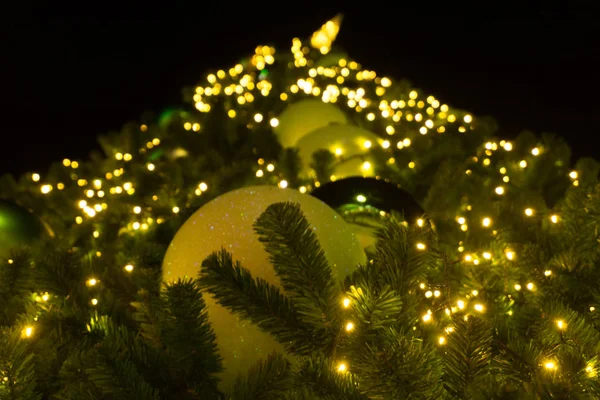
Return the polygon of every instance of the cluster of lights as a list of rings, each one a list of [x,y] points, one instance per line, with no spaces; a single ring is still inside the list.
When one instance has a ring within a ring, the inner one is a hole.
[[[365,70],[356,62],[342,59],[333,67],[311,67],[311,61],[307,59],[308,49],[299,39],[294,39],[291,51],[294,59],[293,68],[310,67],[305,77],[300,78],[278,95],[281,102],[288,102],[293,95],[309,95],[320,97],[322,101],[343,104],[366,117],[367,121],[372,122],[379,118],[385,122],[385,131],[389,138],[379,143],[382,148],[391,151],[409,148],[412,142],[410,138],[391,140],[397,133],[396,126],[403,120],[420,124],[418,131],[422,136],[432,132],[445,133],[449,124],[458,124],[458,131],[465,134],[475,119],[469,114],[459,116],[432,96],[424,98],[419,92],[412,90],[408,95],[408,99],[388,100],[380,99],[393,84],[388,77],[378,77],[374,71]],[[250,64],[259,74],[247,70],[239,63],[227,71],[221,70],[207,76],[208,86],[197,86],[194,98],[196,109],[204,113],[211,112],[211,97],[223,95],[235,98],[234,107],[243,107],[254,102],[256,97],[272,95],[273,86],[264,72],[267,66],[275,63],[275,49],[268,46],[257,46]],[[78,201],[77,206],[85,215],[76,217],[77,224],[84,224],[84,218],[93,218],[107,209],[109,203],[101,200],[107,195],[135,194],[135,188],[132,182],[111,185],[110,181],[123,176],[125,172],[123,166],[107,172],[103,179],[86,180],[74,172],[80,167],[78,162],[65,159],[62,166],[71,170],[71,178],[83,191],[84,198]],[[310,45],[324,54],[328,53],[339,31],[340,18],[328,22],[311,37]],[[501,149],[507,152],[513,151],[513,143],[506,141],[485,143],[483,151],[486,157],[473,157],[473,162],[480,162],[486,167],[491,165],[494,152]],[[275,175],[275,165],[259,158],[255,177],[261,178]],[[500,167],[501,181],[494,188],[494,193],[499,196],[505,196],[510,178],[505,167]],[[267,123],[274,128],[280,124],[275,115],[250,114],[251,122],[257,124]],[[353,89],[346,83],[353,78],[360,82],[374,82],[376,86],[374,97],[362,87]],[[142,221],[129,224],[133,230],[147,230],[153,222],[161,223],[165,219],[149,217]],[[455,304],[444,310],[446,315],[468,309],[466,300],[458,299]],[[66,184],[59,182],[54,185],[47,183],[40,184],[39,189],[42,194],[50,194],[54,189],[63,190]],[[436,299],[442,296],[441,290],[428,290],[425,284],[421,284],[426,299]],[[116,152],[114,156],[115,160],[125,163],[132,161],[135,155],[125,152]],[[201,123],[188,121],[183,126],[186,131],[201,132]],[[457,216],[456,220],[464,233],[470,227],[465,216]],[[475,254],[466,254],[463,260],[478,265],[481,259]],[[541,365],[548,370],[555,370],[559,367],[555,360],[547,360]],[[202,181],[193,191],[198,196],[208,190],[208,185]],[[493,226],[492,218],[487,216],[480,219],[480,225],[485,229]],[[21,335],[27,339],[34,334],[34,326],[26,326]],[[433,322],[433,312],[429,309],[421,318],[424,323]],[[569,176],[574,186],[580,185],[577,171],[570,171]],[[238,118],[244,114],[233,108],[227,111],[228,118]],[[160,145],[160,139],[154,138],[146,143],[146,148],[151,149]],[[483,303],[475,303],[472,308],[477,313],[486,312]],[[529,152],[534,158],[543,153],[541,147],[533,147]],[[587,365],[586,370],[589,376],[597,374],[596,365]],[[347,362],[340,362],[337,366],[338,372],[348,372]],[[96,278],[89,278],[85,284],[91,288],[100,283]],[[558,330],[564,331],[568,324],[563,320],[556,320]],[[354,322],[347,322],[343,329],[349,333],[355,330]],[[525,217],[534,217],[535,209],[529,207],[524,209]],[[145,210],[140,206],[133,206],[132,215],[139,215]],[[518,166],[521,171],[528,167],[528,160],[519,160]],[[482,258],[489,261],[495,258],[491,252],[482,252]],[[513,250],[505,250],[504,254],[509,261],[515,258]],[[133,263],[123,266],[125,273],[132,273],[134,269]],[[559,215],[553,214],[548,217],[553,224],[559,223]],[[348,310],[351,303],[350,298],[343,298],[342,306]],[[344,149],[338,146],[333,152],[338,157],[344,155]],[[155,172],[157,165],[149,162],[145,167],[150,172]],[[438,336],[438,345],[447,344],[446,335]],[[428,247],[419,241],[415,247],[420,251],[425,251]],[[530,292],[535,290],[535,283],[529,282],[524,285]],[[363,144],[364,149],[372,149],[373,143],[367,139]],[[40,182],[41,176],[35,173],[30,176],[33,182]],[[279,180],[278,185],[281,189],[288,187],[288,181]],[[50,294],[39,295],[39,301],[48,301]],[[480,293],[473,289],[468,298],[475,297]],[[96,307],[98,299],[93,297],[89,303]],[[417,163],[410,161],[407,166],[413,170]],[[181,208],[174,206],[171,211],[177,215]],[[543,274],[547,277],[552,276],[552,270],[546,270]],[[298,189],[303,193],[308,191],[309,187],[303,186]],[[513,288],[519,292],[523,287],[516,283]],[[370,162],[365,162],[362,168],[371,169]],[[450,334],[454,328],[446,327],[445,333]],[[140,131],[147,132],[147,126],[141,125]],[[424,225],[424,220],[417,220],[418,227]],[[94,230],[94,239],[101,234]],[[590,306],[590,312],[594,312],[596,307]],[[466,174],[471,175],[472,171],[467,169]],[[460,252],[465,250],[461,242]],[[394,163],[394,157],[388,161]]]

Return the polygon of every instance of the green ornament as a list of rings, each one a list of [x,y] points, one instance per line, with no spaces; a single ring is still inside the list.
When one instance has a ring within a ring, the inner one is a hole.
[[[11,249],[17,247],[25,245],[31,245],[36,241],[49,234],[48,230],[37,217],[23,208],[15,204],[5,200],[0,200],[0,257],[6,257]]]

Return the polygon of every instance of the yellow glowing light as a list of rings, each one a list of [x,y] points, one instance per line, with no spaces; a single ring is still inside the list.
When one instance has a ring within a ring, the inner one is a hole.
[[[344,363],[340,363],[339,365],[338,363],[337,370],[339,372],[346,372],[347,370],[347,365]]]
[[[540,154],[540,149],[536,147],[537,148],[533,148],[531,152],[532,155],[537,156]]]
[[[593,312],[597,309],[593,306],[592,306],[589,308],[590,312]]]
[[[369,140],[366,140],[363,145],[364,147],[368,149],[371,148],[372,144],[373,143]]]
[[[461,224],[461,225],[466,223],[466,219],[463,217],[458,217],[457,220],[458,223]]]
[[[267,169],[269,172],[273,172],[275,168],[273,164],[269,164],[267,165]]]
[[[507,250],[505,253],[506,257],[510,260],[513,260],[515,256],[515,253],[513,251]]]
[[[52,187],[51,185],[47,184],[46,185],[42,185],[40,190],[43,194],[47,194],[51,192],[53,188]]]
[[[446,338],[442,336],[441,335],[438,339],[438,343],[441,345],[444,345],[446,342]]]
[[[488,217],[484,217],[482,221],[482,225],[485,227],[489,227],[490,226],[492,222],[490,218]]]
[[[439,297],[441,294],[441,293],[439,290],[435,290],[433,294],[434,294],[435,297]]]
[[[503,147],[507,151],[511,151],[513,148],[512,144],[510,142],[506,142]]]
[[[557,320],[556,323],[558,328],[562,330],[566,329],[566,323],[562,320]]]
[[[354,328],[354,324],[352,322],[348,322],[345,327],[345,330],[348,332],[352,331]]]
[[[367,170],[371,169],[371,165],[370,162],[366,161],[362,164],[361,168],[366,171]]]
[[[483,255],[484,258],[489,260],[490,258],[491,260],[492,255],[491,257],[491,253],[487,252],[484,252]]]
[[[342,148],[339,148],[339,147],[335,149],[335,153],[337,156],[341,156],[343,152]]]
[[[501,195],[503,195],[505,192],[504,188],[501,186],[497,186],[495,190],[496,194]]]
[[[529,283],[526,285],[527,289],[531,291],[534,290],[535,287],[533,283],[529,282],[531,283]]]
[[[261,169],[257,170],[256,175],[258,177],[263,177],[264,175],[264,174],[263,170],[259,170]]]
[[[262,114],[258,113],[254,115],[254,120],[258,123],[262,122],[263,118]]]
[[[154,171],[155,169],[155,165],[151,163],[150,162],[147,166],[147,169],[150,171]]]
[[[306,186],[301,186],[299,189],[300,192],[302,193],[306,193],[307,191],[307,190]]]
[[[287,188],[288,186],[288,182],[285,180],[281,180],[278,185],[281,188]]]
[[[419,219],[417,220],[417,224],[419,227],[423,227],[424,223],[424,220],[423,219]]]
[[[142,210],[140,206],[135,206],[133,210],[135,214],[140,214]]]
[[[577,171],[571,171],[569,175],[571,177],[569,178],[576,179],[578,178],[578,174]]]
[[[420,283],[419,287],[422,289],[425,289],[426,285],[424,283]]]
[[[425,250],[426,249],[426,245],[422,243],[417,243],[417,246],[416,244],[417,249],[421,250]]]
[[[533,216],[534,212],[535,211],[531,208],[527,208],[526,210],[525,208],[525,214],[528,216]]]
[[[555,370],[557,368],[556,363],[552,361],[547,361],[549,362],[544,363],[544,367],[549,370]]]
[[[428,291],[425,293],[425,297],[427,298],[431,298],[433,295],[432,291]]]
[[[558,215],[555,214],[550,217],[551,222],[556,224],[557,222],[558,224],[559,219]]]
[[[176,214],[179,213],[180,209],[180,208],[176,206],[172,208],[172,212]]]
[[[88,278],[87,285],[90,286],[95,286],[98,282],[98,280],[94,278],[90,278],[89,280]]]
[[[94,299],[91,299],[91,304],[95,306],[96,305],[98,304],[98,300],[96,298],[92,298]]]
[[[125,271],[130,272],[132,272],[134,268],[135,267],[131,264],[129,264],[124,267]]]
[[[348,298],[344,298],[342,301],[343,306],[344,308],[348,308],[350,306],[351,300]]]
[[[425,314],[422,318],[424,322],[429,322],[433,319],[432,318],[431,314],[427,313],[428,314]]]
[[[462,310],[466,307],[466,305],[464,301],[462,300],[458,300],[457,303],[458,308]]]
[[[356,200],[361,203],[363,203],[367,201],[367,199],[364,195],[360,194],[358,196],[357,194]]]
[[[473,296],[477,296],[479,294],[478,290],[472,290],[472,292],[471,292]]]
[[[520,286],[522,285],[516,284],[514,286],[515,290],[520,291],[522,287]]]
[[[390,147],[390,142],[387,140],[386,140],[382,142],[382,146],[385,150],[386,149]]]
[[[550,270],[546,270],[545,272],[544,270],[544,275],[547,276],[548,276],[552,275],[552,271]]]
[[[476,311],[481,312],[485,311],[484,310],[484,306],[481,304],[476,304],[474,307]]]
[[[22,337],[27,338],[31,337],[33,334],[33,327],[31,326],[26,326],[22,331]]]
[[[35,173],[31,175],[31,177],[34,182],[38,182],[41,178],[39,174]]]

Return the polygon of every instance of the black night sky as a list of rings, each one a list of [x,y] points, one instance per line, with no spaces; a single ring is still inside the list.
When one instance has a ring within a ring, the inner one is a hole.
[[[144,111],[159,112],[170,106],[181,104],[181,88],[195,84],[211,69],[230,67],[260,44],[273,44],[280,49],[288,48],[294,36],[305,37],[338,12],[343,12],[345,17],[337,43],[365,67],[395,78],[407,78],[416,86],[452,105],[480,115],[492,115],[499,123],[503,137],[510,137],[524,129],[540,132],[554,132],[566,138],[577,156],[600,156],[594,141],[600,133],[598,118],[600,85],[600,29],[592,10],[579,3],[543,2],[542,8],[521,5],[514,9],[458,7],[434,10],[434,2],[412,7],[406,2],[348,2],[342,7],[279,2],[271,5],[265,2],[235,3],[192,1],[187,2],[123,3],[119,6],[79,3],[82,11],[72,5],[22,6],[20,10],[4,15],[2,23],[2,60],[3,78],[0,173],[42,172],[52,162],[68,158],[84,158],[96,145],[96,136],[112,130],[118,131],[124,123],[138,119]]]

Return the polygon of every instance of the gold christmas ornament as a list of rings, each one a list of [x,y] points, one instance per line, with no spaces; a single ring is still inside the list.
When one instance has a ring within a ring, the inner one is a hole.
[[[269,205],[280,202],[293,202],[298,203],[320,242],[335,278],[341,280],[359,265],[366,263],[366,256],[351,227],[331,208],[319,199],[292,189],[282,189],[272,186],[255,186],[240,189],[224,194],[204,205],[191,216],[178,231],[168,249],[163,264],[163,278],[168,282],[185,277],[197,277],[204,259],[214,252],[223,248],[232,254],[234,260],[239,261],[256,278],[261,278],[272,284],[279,285],[279,280],[262,245],[253,229],[254,222]],[[272,352],[284,353],[284,347],[271,336],[249,322],[241,319],[217,303],[212,296],[205,294],[208,316],[216,335],[219,351],[224,360],[224,371],[221,375],[223,388],[228,386],[238,374],[246,373],[249,367]]]
[[[374,167],[374,162],[368,154],[371,149],[382,144],[383,140],[373,133],[358,127],[350,125],[330,125],[311,132],[298,141],[296,145],[300,152],[300,156],[303,164],[303,175],[310,175],[312,159],[312,155],[319,149],[324,149],[328,150],[336,156],[335,173],[334,171],[335,179],[340,179],[354,176],[367,177],[371,177],[375,176]]]
[[[279,125],[274,130],[280,142],[283,147],[293,147],[304,136],[314,130],[333,124],[346,124],[348,121],[347,116],[336,105],[324,102],[319,99],[304,99],[288,106],[281,114],[278,118]]]

